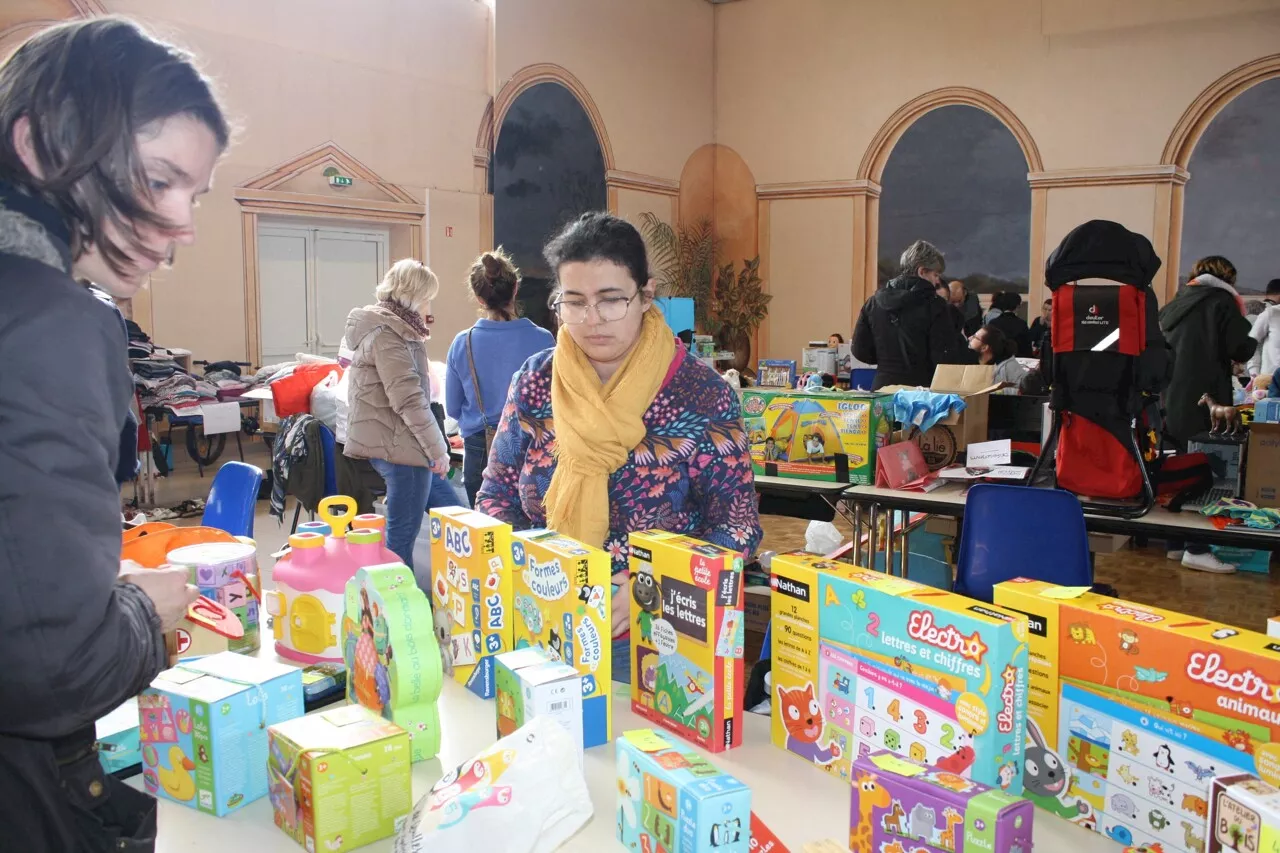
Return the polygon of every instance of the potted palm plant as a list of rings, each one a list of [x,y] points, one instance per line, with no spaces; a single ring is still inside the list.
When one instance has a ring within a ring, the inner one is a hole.
[[[719,267],[707,319],[707,330],[715,336],[720,346],[734,353],[733,367],[743,373],[751,362],[752,336],[767,315],[772,295],[764,291],[764,283],[759,273],[760,259],[759,255],[746,261],[735,276],[733,261]]]
[[[673,227],[650,212],[640,214],[642,234],[649,249],[651,266],[657,285],[658,300],[673,328],[680,331],[686,328],[704,328],[707,321],[706,315],[711,294],[714,268],[714,248],[712,227],[709,219],[701,219],[689,224]]]

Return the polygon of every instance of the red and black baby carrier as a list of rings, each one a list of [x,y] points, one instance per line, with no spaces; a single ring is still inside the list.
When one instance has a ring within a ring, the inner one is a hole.
[[[1130,518],[1146,514],[1156,501],[1137,435],[1143,404],[1159,393],[1168,382],[1171,358],[1158,324],[1158,305],[1150,284],[1162,262],[1147,239],[1111,221],[1093,220],[1072,230],[1047,260],[1045,280],[1053,295],[1050,346],[1042,347],[1042,369],[1051,385],[1052,428],[1031,480],[1036,483],[1047,460],[1053,457],[1057,486],[1078,495],[1088,512]]]

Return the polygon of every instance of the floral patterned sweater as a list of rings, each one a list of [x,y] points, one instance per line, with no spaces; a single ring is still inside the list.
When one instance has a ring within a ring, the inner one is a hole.
[[[738,552],[753,552],[762,537],[751,463],[736,391],[680,344],[665,383],[643,417],[649,432],[609,480],[610,530],[604,546],[613,560],[613,573],[625,572],[628,564],[627,533],[655,528],[686,534]],[[531,356],[514,378],[494,441],[476,509],[520,529],[540,528],[547,523],[543,501],[556,466],[554,421],[551,405],[552,349]]]

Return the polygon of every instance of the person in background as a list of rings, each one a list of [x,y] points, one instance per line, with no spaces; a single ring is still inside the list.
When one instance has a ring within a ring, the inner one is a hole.
[[[1249,363],[1249,375],[1254,378],[1260,374],[1273,376],[1280,367],[1280,279],[1272,279],[1267,285],[1265,297],[1266,306],[1254,321],[1250,335],[1257,343],[1256,351]]]
[[[1029,357],[1033,355],[1029,328],[1026,322],[1016,313],[1021,304],[1021,297],[1017,292],[1003,291],[996,294],[992,302],[992,309],[984,325],[995,326],[1014,344],[1018,356]]]
[[[1210,256],[1195,262],[1188,285],[1158,313],[1160,326],[1174,352],[1173,375],[1163,397],[1166,414],[1165,428],[1184,452],[1189,439],[1210,429],[1209,412],[1199,401],[1205,393],[1218,404],[1233,404],[1233,363],[1247,361],[1254,353],[1258,343],[1250,336],[1250,326],[1244,315],[1243,301],[1235,289],[1236,268],[1222,256]],[[1235,566],[1221,561],[1205,546],[1171,540],[1168,545],[1168,558],[1182,561],[1184,567],[1200,571],[1221,573],[1234,572]]]
[[[937,364],[968,361],[961,336],[957,334],[947,302],[940,298],[936,289],[942,283],[945,261],[941,252],[929,242],[919,240],[906,249],[900,259],[900,275],[891,280],[863,305],[854,333],[852,355],[861,362],[878,365],[873,387],[878,389],[890,385],[929,386]]]
[[[1041,314],[1032,323],[1029,330],[1029,337],[1033,355],[1039,356],[1043,354],[1044,344],[1050,333],[1052,317],[1052,298],[1047,298],[1042,304]]]
[[[829,335],[828,342],[828,347],[835,348],[845,343],[843,336],[838,333],[833,333]]]
[[[737,391],[678,342],[653,304],[655,286],[641,234],[627,221],[606,213],[587,213],[563,228],[543,252],[558,281],[553,306],[562,323],[555,348],[531,357],[513,379],[476,504],[479,511],[523,529],[549,527],[611,554],[616,585],[626,583],[628,560],[627,533],[652,527],[683,533],[746,555],[754,551],[762,536],[750,460]],[[618,639],[628,632],[630,595],[613,595],[613,636]]]
[[[413,259],[403,259],[392,265],[376,289],[377,304],[351,310],[346,323],[345,340],[353,352],[349,378],[347,442],[343,453],[351,458],[368,459],[386,483],[387,547],[413,569],[413,546],[428,505],[433,473],[444,477],[450,468],[449,448],[431,406],[429,369],[425,342],[429,339],[430,303],[440,289],[437,277],[428,267]]]
[[[122,323],[81,281],[92,281],[116,298],[133,298],[157,268],[195,240],[194,210],[230,137],[230,129],[209,83],[195,67],[192,57],[121,19],[102,17],[51,27],[28,40],[0,66],[0,364],[0,615],[0,655],[6,663],[0,698],[0,799],[4,816],[0,847],[31,853],[153,851],[156,833],[156,800],[104,773],[96,751],[94,722],[148,686],[169,661],[162,632],[174,629],[198,594],[183,569],[142,569],[121,562],[121,518],[117,471],[122,461],[121,436],[134,395]]]
[[[961,280],[952,280],[948,285],[948,300],[961,314],[963,318],[963,333],[966,338],[970,336],[982,326],[982,311],[980,301],[976,295],[968,292],[966,285]]]
[[[979,329],[968,341],[969,348],[976,353],[980,364],[995,366],[993,381],[1018,387],[1022,379],[1029,371],[1018,359],[1015,347],[995,325],[989,325]]]
[[[950,286],[944,283],[938,285],[935,289],[937,295],[947,303],[952,321],[958,335],[967,339],[968,335],[964,332],[965,322],[964,316],[960,309],[950,303]]]
[[[470,292],[480,307],[481,317],[472,328],[458,334],[450,346],[447,359],[446,408],[449,417],[457,420],[464,440],[464,484],[469,505],[474,507],[488,457],[489,433],[497,429],[513,376],[530,356],[555,345],[554,335],[527,319],[518,317],[516,298],[520,283],[520,273],[506,253],[500,248],[493,252],[485,252],[472,264],[468,281]]]

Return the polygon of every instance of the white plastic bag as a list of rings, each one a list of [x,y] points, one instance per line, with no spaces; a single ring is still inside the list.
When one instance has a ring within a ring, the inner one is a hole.
[[[834,552],[844,544],[844,540],[838,529],[831,522],[811,521],[806,532],[806,550],[812,553],[825,555]]]
[[[417,804],[395,840],[394,853],[475,853],[552,853],[590,820],[593,810],[581,764],[581,750],[561,724],[547,716],[539,716],[445,776]]]
[[[311,395],[311,414],[334,432],[336,441],[340,444],[345,444],[347,436],[347,414],[348,410],[347,397],[348,384],[346,371],[339,378],[338,371],[333,371],[313,388]]]

